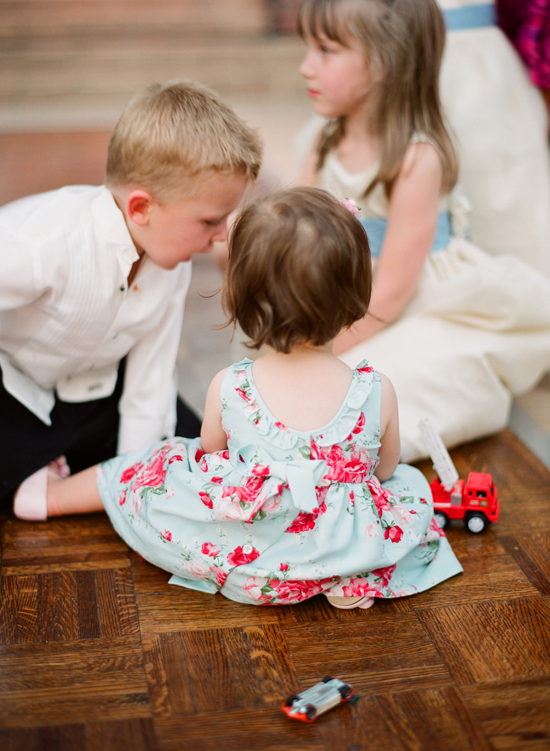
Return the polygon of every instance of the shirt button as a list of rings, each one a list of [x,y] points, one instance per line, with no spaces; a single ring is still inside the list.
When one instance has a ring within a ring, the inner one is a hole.
[[[119,289],[120,289],[121,292],[124,292],[126,289],[124,285],[121,285]]]
[[[252,553],[253,549],[252,545],[248,544],[245,544],[242,549],[243,553],[247,555],[251,553]]]

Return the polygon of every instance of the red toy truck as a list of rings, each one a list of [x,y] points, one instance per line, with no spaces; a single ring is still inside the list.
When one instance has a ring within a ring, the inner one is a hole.
[[[423,418],[418,424],[438,476],[430,485],[433,494],[435,517],[440,527],[444,529],[451,519],[463,519],[468,530],[476,535],[483,532],[490,522],[497,522],[499,515],[499,504],[497,490],[489,473],[470,473],[466,482],[459,478],[455,467],[437,432],[428,418]]]

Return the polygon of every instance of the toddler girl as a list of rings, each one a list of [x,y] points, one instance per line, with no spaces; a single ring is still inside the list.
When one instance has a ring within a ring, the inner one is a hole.
[[[398,463],[399,447],[397,405],[392,384],[363,360],[354,371],[332,354],[332,340],[338,331],[364,316],[371,295],[371,264],[367,236],[357,219],[326,192],[315,188],[296,188],[268,197],[244,210],[233,231],[223,301],[232,323],[238,323],[256,348],[263,346],[266,351],[253,363],[246,359],[217,374],[209,388],[201,439],[173,438],[147,450],[120,456],[68,479],[52,481],[47,491],[50,516],[105,509],[119,535],[148,561],[181,577],[179,583],[249,604],[290,604],[324,593],[335,607],[369,607],[375,597],[398,597],[418,593],[462,571],[445,537],[434,521],[430,488],[420,471]]]
[[[456,181],[458,162],[441,114],[438,92],[438,78],[445,33],[443,18],[434,0],[306,0],[301,11],[301,32],[309,48],[301,69],[317,113],[328,119],[308,159],[304,183],[320,185],[341,199],[348,197],[359,204],[377,266],[370,313],[336,339],[335,350],[352,367],[367,353],[393,381],[400,405],[402,457],[407,462],[426,454],[417,423],[422,414],[431,417],[447,446],[499,430],[507,423],[512,397],[531,389],[550,365],[550,282],[541,274],[512,256],[489,256],[464,239],[464,204],[456,194],[450,195]]]

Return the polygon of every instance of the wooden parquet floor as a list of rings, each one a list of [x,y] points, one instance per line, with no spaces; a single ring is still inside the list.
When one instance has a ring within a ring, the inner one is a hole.
[[[337,611],[322,596],[295,606],[265,608],[239,605],[228,600],[167,585],[169,576],[130,551],[114,532],[104,514],[32,524],[17,521],[6,512],[1,519],[0,702],[0,748],[4,751],[256,751],[318,751],[511,750],[539,751],[550,748],[550,474],[509,431],[451,452],[462,477],[470,471],[491,471],[501,497],[501,520],[482,536],[472,536],[459,524],[448,533],[465,573],[428,592],[402,600],[378,601],[371,610]],[[352,683],[361,698],[353,705],[342,705],[308,726],[287,719],[279,708],[285,695],[307,688],[328,673]],[[430,476],[429,463],[420,466]]]

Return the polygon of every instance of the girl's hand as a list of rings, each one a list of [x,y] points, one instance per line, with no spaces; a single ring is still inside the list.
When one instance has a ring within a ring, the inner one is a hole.
[[[399,461],[400,451],[398,408],[397,399],[393,385],[387,377],[381,374],[382,388],[380,417],[381,431],[381,445],[378,453],[379,463],[374,473],[377,478],[382,482],[390,478],[394,473]]]
[[[425,260],[429,254],[435,233],[442,178],[442,167],[440,157],[434,146],[428,143],[416,143],[410,145],[406,153],[401,171],[396,181],[391,195],[387,229],[377,268],[372,297],[367,315],[347,330],[342,331],[335,341],[334,353],[338,355],[372,336],[397,320],[414,295]]]
[[[227,440],[227,436],[222,426],[221,405],[220,395],[222,382],[227,370],[227,368],[218,373],[214,378],[211,383],[208,390],[205,405],[205,412],[201,430],[201,441],[203,449],[206,453],[211,453],[217,451],[224,450],[228,447]]]

